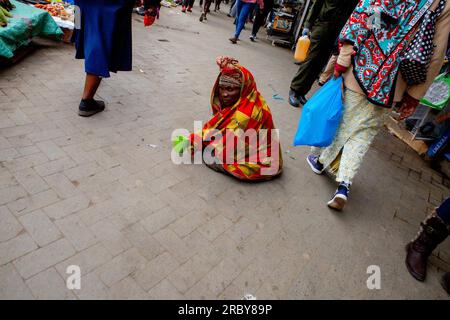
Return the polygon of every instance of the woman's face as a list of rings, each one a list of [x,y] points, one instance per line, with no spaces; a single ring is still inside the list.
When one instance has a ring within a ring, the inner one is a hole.
[[[231,86],[219,85],[219,97],[221,104],[224,108],[233,106],[239,99],[240,98],[240,94],[241,88],[237,86]]]

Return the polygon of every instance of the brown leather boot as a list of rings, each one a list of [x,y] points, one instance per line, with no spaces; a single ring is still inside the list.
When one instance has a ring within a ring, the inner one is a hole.
[[[450,293],[450,272],[447,272],[447,273],[443,275],[441,282],[442,286],[446,291],[449,295]]]
[[[407,245],[406,267],[412,276],[419,281],[424,281],[426,276],[427,260],[431,253],[437,246],[439,244],[446,239],[449,234],[448,226],[437,216],[433,214],[426,219],[425,221],[421,223],[421,229],[417,237]]]

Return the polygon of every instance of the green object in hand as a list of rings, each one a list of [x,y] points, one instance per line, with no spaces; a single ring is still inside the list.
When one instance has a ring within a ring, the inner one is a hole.
[[[173,148],[175,151],[176,152],[180,154],[183,154],[184,151],[190,143],[188,138],[180,135],[181,136],[177,136],[172,142]]]

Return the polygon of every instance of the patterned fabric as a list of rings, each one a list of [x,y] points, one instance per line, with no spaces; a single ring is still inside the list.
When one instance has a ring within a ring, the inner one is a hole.
[[[240,70],[235,68],[228,68],[226,69],[222,69],[222,72],[220,77],[219,78],[219,85],[222,86],[226,86],[241,87],[242,85],[242,76]]]
[[[385,107],[391,107],[394,96],[395,84],[401,59],[401,54],[414,32],[420,20],[416,18],[423,9],[427,9],[431,3],[427,0],[361,0],[341,32],[340,41],[353,43],[357,51],[353,59],[354,75],[369,100],[374,104]],[[380,28],[375,28],[374,19],[377,10],[381,19]]]
[[[432,58],[434,46],[433,42],[436,29],[436,20],[442,12],[446,4],[446,0],[440,0],[438,7],[435,12],[427,11],[424,16],[418,31],[411,42],[402,54],[402,60],[400,66],[401,71],[404,79],[408,85],[420,84],[426,82],[427,70]]]
[[[345,102],[343,119],[332,145],[321,150],[321,155],[319,161],[323,164],[325,168],[332,166],[336,159],[340,158],[339,166],[337,171],[336,182],[342,182],[351,183],[361,164],[364,156],[368,150],[374,138],[384,123],[388,114],[388,109],[380,108],[368,101],[364,95],[346,89],[345,96]]]
[[[192,152],[198,151],[200,142],[203,150],[207,147],[215,149],[214,157],[222,163],[209,166],[215,170],[225,172],[241,180],[255,181],[260,180],[268,180],[282,173],[283,164],[280,145],[277,132],[270,131],[275,128],[270,110],[264,99],[258,91],[253,75],[233,58],[225,57],[219,57],[217,62],[221,70],[234,68],[240,72],[242,76],[241,97],[232,107],[222,108],[220,104],[218,89],[221,73],[218,77],[211,94],[211,101],[213,116],[204,126],[202,132],[197,134],[193,133],[190,137]],[[237,154],[231,155],[233,163],[226,163],[228,151],[235,148],[235,139],[245,143],[245,153],[241,155]],[[257,134],[262,134],[254,147],[242,135],[250,129],[254,129]],[[217,139],[215,138],[218,133],[222,135]],[[263,130],[268,130],[265,135]],[[228,140],[231,144],[227,145]]]

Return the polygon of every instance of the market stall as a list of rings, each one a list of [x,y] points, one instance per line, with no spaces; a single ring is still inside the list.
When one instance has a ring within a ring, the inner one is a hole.
[[[447,58],[446,62],[439,75],[432,84],[413,115],[401,123],[390,117],[386,127],[395,135],[411,147],[420,155],[431,162],[433,166],[439,169],[450,168],[450,65]],[[450,171],[444,173],[450,177]]]
[[[63,32],[48,12],[15,0],[10,1],[13,7],[9,12],[9,17],[6,17],[5,23],[0,26],[0,63],[4,64],[13,61],[23,55],[31,41],[33,37],[42,36],[60,38],[63,36]]]
[[[52,17],[56,24],[60,27],[64,34],[62,40],[66,43],[70,43],[74,28],[75,28],[75,8],[72,1],[57,1],[59,2],[47,3],[42,3],[34,4],[34,7],[47,11]],[[23,0],[27,2],[31,2],[28,0]],[[46,2],[44,1],[38,1],[41,2]]]

